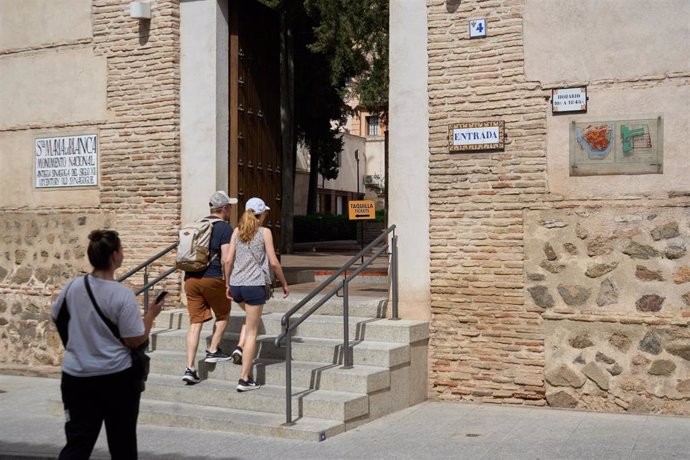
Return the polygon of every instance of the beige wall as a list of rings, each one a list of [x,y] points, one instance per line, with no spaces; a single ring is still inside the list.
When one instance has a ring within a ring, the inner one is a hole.
[[[525,77],[529,80],[537,80],[546,85],[565,82],[588,82],[605,79],[610,80],[633,79],[642,76],[660,76],[690,71],[690,54],[687,47],[690,42],[690,3],[684,0],[657,0],[653,2],[642,0],[609,1],[591,0],[526,0],[524,12],[524,43]]]
[[[5,0],[0,3],[0,51],[37,48],[43,45],[51,45],[76,42],[82,40],[89,40],[92,36],[91,8],[92,0]]]

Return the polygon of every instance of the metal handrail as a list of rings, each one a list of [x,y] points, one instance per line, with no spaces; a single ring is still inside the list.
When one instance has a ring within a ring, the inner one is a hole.
[[[178,246],[178,241],[156,254],[121,276],[115,281],[121,282],[144,269],[144,275],[143,286],[137,290],[135,290],[135,295],[137,296],[143,292],[144,294],[144,311],[148,311],[149,299],[149,292],[150,288],[173,273],[177,270],[175,267],[169,269],[161,274],[152,281],[149,281],[148,269],[151,264],[173,250]]]
[[[352,369],[352,357],[350,352],[349,335],[349,283],[378,257],[390,248],[391,252],[390,268],[391,288],[391,300],[392,306],[391,319],[398,320],[398,300],[397,283],[398,279],[397,264],[397,237],[395,233],[396,225],[391,225],[380,235],[354,256],[332,275],[283,315],[281,322],[283,332],[277,336],[274,342],[275,346],[279,347],[284,339],[286,350],[285,357],[286,369],[286,420],[285,425],[293,425],[292,419],[291,368],[292,355],[291,351],[292,337],[291,333],[305,320],[342,289],[343,293],[343,369]],[[345,273],[341,286],[337,285],[329,291],[315,304],[294,321],[290,321],[291,317],[296,313],[318,294],[323,291],[334,281]],[[385,239],[389,233],[393,234],[390,245],[386,243],[364,261],[364,255]],[[361,257],[363,263],[355,270],[347,274],[347,270]]]

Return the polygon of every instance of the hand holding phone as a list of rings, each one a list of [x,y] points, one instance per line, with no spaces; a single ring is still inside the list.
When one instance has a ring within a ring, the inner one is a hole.
[[[157,296],[155,302],[155,303],[159,303],[164,300],[164,299],[168,294],[170,292],[166,291],[161,291]]]

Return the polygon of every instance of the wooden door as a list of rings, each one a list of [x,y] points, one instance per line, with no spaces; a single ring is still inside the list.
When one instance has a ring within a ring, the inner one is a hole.
[[[230,126],[229,179],[231,195],[239,198],[238,213],[234,224],[243,212],[246,201],[255,196],[262,198],[271,209],[265,223],[272,231],[276,248],[280,249],[281,187],[281,152],[280,105],[279,18],[277,13],[253,0],[230,0]]]

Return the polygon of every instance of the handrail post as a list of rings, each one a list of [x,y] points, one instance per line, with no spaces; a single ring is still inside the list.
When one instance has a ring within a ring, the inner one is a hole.
[[[144,310],[145,314],[148,310],[149,304],[149,289],[146,289],[143,294],[144,294]],[[145,286],[149,283],[148,276],[148,265],[145,266],[143,276],[144,286]]]
[[[395,231],[393,231],[392,242],[391,270],[392,296],[392,320],[398,320],[398,261],[397,240],[397,236],[395,235]]]
[[[348,280],[346,277],[343,283],[343,321],[344,325],[343,336],[343,369],[348,369],[352,368],[352,360],[350,355],[349,336],[349,289]]]
[[[289,321],[285,326],[286,336],[286,355],[285,359],[286,363],[286,383],[285,387],[286,391],[286,418],[285,425],[290,426],[294,424],[292,421],[292,415],[291,382],[291,337],[289,325]]]

